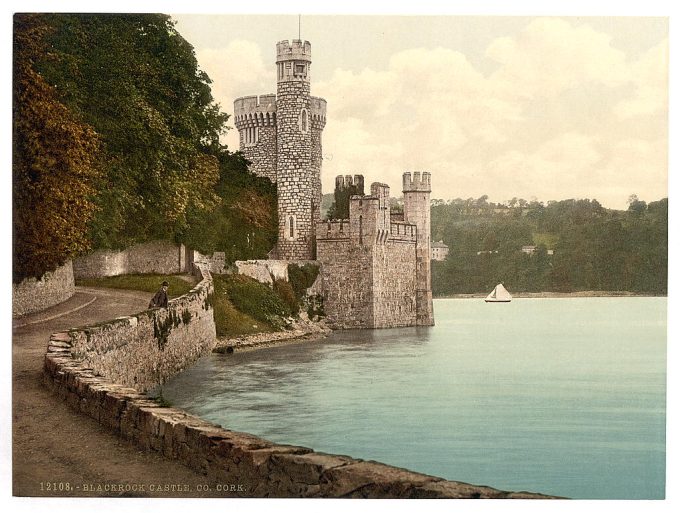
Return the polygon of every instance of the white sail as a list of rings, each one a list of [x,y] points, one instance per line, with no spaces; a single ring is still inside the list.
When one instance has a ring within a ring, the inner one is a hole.
[[[490,294],[486,297],[485,301],[490,302],[507,302],[511,301],[512,297],[502,284],[498,284]]]

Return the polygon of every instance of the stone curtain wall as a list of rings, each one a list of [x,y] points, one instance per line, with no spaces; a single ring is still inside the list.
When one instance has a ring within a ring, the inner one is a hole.
[[[210,274],[200,270],[202,281],[188,293],[170,301],[167,309],[159,308],[144,311],[136,315],[119,318],[103,324],[75,329],[68,332],[70,356],[84,367],[112,382],[144,391],[162,383],[213,349],[216,342],[212,303],[213,286]]]
[[[17,317],[42,310],[60,303],[72,297],[75,292],[74,275],[72,261],[68,262],[52,272],[48,272],[39,279],[31,278],[23,280],[17,284],[12,283],[12,317]]]
[[[416,298],[414,292],[416,285],[416,276],[414,271],[416,266],[416,254],[414,244],[408,241],[398,241],[389,240],[386,244],[376,245],[374,249],[373,268],[374,283],[373,296],[374,324],[376,328],[403,327],[416,325]]]
[[[76,278],[100,278],[125,274],[143,273],[176,274],[186,272],[187,268],[187,252],[184,246],[163,241],[152,242],[134,245],[124,250],[98,250],[88,255],[75,259],[73,263],[73,271]]]
[[[373,295],[373,251],[371,247],[351,244],[349,239],[335,238],[337,239],[317,239],[317,259],[321,263],[320,280],[320,285],[323,291],[324,309],[329,325],[335,329],[360,328],[374,328]],[[319,225],[325,227],[327,223],[319,223]]]

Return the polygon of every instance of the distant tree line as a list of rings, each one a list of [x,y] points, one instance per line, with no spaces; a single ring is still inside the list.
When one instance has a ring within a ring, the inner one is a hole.
[[[432,265],[432,286],[435,295],[488,292],[500,281],[512,292],[603,290],[656,294],[667,294],[668,242],[668,198],[646,204],[634,195],[629,198],[629,208],[625,211],[606,209],[595,200],[586,199],[543,202],[514,199],[506,205],[488,204],[486,195],[478,199],[432,200],[432,240],[443,240],[450,248],[447,260]],[[537,246],[532,255],[521,251],[522,246]]]
[[[209,77],[199,69],[192,46],[182,38],[167,15],[150,14],[17,14],[14,18],[13,167],[14,280],[44,274],[74,256],[97,248],[120,248],[157,238],[182,243],[203,252],[226,251],[228,259],[264,256],[276,241],[276,188],[267,180],[248,172],[248,162],[238,153],[231,153],[220,142],[228,117],[212,97]]]

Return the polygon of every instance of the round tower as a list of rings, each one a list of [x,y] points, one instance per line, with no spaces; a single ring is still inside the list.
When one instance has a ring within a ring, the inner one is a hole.
[[[249,96],[238,98],[234,101],[234,116],[235,126],[239,133],[239,149],[251,163],[250,170],[259,176],[265,176],[275,183],[277,179],[276,172],[276,135],[276,94]]]
[[[417,229],[416,246],[416,321],[417,325],[429,326],[434,324],[431,283],[431,273],[430,208],[431,176],[429,172],[414,172],[413,177],[409,171],[403,174],[404,216],[404,222],[415,224]]]
[[[290,41],[277,42],[277,92],[276,109],[277,153],[277,178],[279,235],[276,254],[279,259],[292,260],[306,260],[315,258],[315,221],[318,217],[320,198],[320,154],[313,156],[313,131],[312,114],[318,114],[318,109],[312,112],[310,92],[311,45],[308,41],[294,40]]]

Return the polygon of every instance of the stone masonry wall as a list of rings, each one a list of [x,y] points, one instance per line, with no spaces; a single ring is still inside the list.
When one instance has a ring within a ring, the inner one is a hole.
[[[187,294],[170,301],[168,308],[154,308],[132,316],[122,317],[103,324],[75,329],[68,332],[71,356],[96,375],[104,376],[115,383],[145,391],[163,382],[192,363],[213,348],[216,342],[212,304],[213,284],[209,273],[201,272],[202,281]]]
[[[381,328],[412,326],[416,325],[416,298],[414,293],[416,286],[416,258],[415,245],[411,242],[389,240],[384,244],[377,244],[374,248],[373,268],[374,284],[373,293],[374,327]]]
[[[202,254],[195,250],[190,253],[191,262],[200,263],[203,268],[208,270],[211,274],[223,274],[227,272],[226,256],[224,252],[215,252],[210,256]]]
[[[182,273],[187,270],[187,258],[185,246],[163,241],[155,241],[150,243],[137,244],[123,250],[98,250],[88,255],[75,259],[73,263],[73,270],[75,278],[99,278],[124,274],[145,273],[172,274]]]
[[[374,324],[372,279],[373,281],[373,256],[371,247],[352,244],[348,238],[317,239],[317,257],[321,265],[320,284],[323,291],[324,307],[326,318],[330,326],[335,329],[360,328],[373,328]]]
[[[12,283],[12,316],[16,317],[43,310],[49,307],[60,303],[72,297],[75,292],[74,276],[72,262],[68,262],[52,272],[48,272],[39,279],[31,278],[23,280],[17,284]]]

